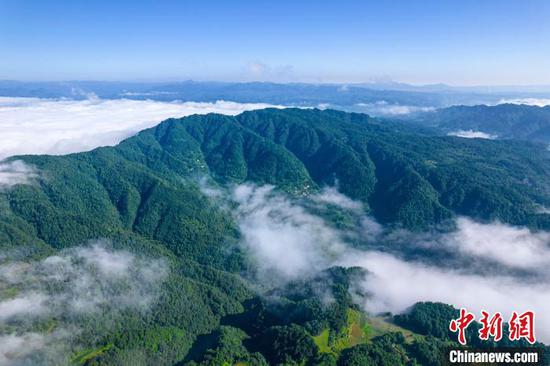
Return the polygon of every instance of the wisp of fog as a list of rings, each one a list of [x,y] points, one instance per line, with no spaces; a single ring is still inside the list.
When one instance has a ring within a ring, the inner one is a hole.
[[[88,245],[67,249],[38,261],[25,261],[4,259],[0,267],[0,316],[0,365],[17,365],[28,364],[39,365],[64,364],[71,353],[71,348],[79,345],[74,343],[80,331],[79,320],[93,315],[95,323],[105,321],[104,327],[121,311],[128,310],[143,312],[150,310],[159,295],[162,283],[168,275],[169,268],[165,260],[144,257],[122,250],[112,250],[108,242],[98,241]],[[46,333],[40,331],[41,325],[50,323],[56,325]]]
[[[38,172],[33,167],[28,165],[24,162],[20,160],[15,160],[7,162],[0,162],[0,190],[9,188],[15,185],[20,184],[29,184],[33,179],[38,177]]]
[[[363,216],[353,236],[367,243],[359,249],[346,243],[350,233],[339,230],[324,219],[306,208],[300,201],[294,200],[268,186],[240,185],[232,189],[231,199],[239,205],[235,215],[243,236],[242,244],[258,268],[255,278],[270,285],[314,275],[329,266],[363,267],[369,274],[356,286],[369,296],[364,303],[359,304],[372,313],[386,312],[401,313],[418,301],[439,301],[479,313],[482,309],[507,315],[512,311],[535,310],[537,315],[537,334],[541,341],[550,341],[550,288],[549,280],[550,232],[535,233],[526,228],[515,227],[499,223],[479,223],[467,218],[458,218],[455,231],[418,234],[382,227],[371,218],[359,213],[357,209],[361,204],[329,188],[311,196],[311,201],[335,205]],[[428,257],[410,259],[402,253],[368,245],[377,241],[406,242],[409,249],[419,248],[454,253],[456,260],[447,262],[435,261]]]

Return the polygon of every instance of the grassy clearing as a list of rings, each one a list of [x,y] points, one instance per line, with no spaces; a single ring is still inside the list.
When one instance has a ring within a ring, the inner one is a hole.
[[[76,365],[83,365],[88,361],[102,354],[107,351],[112,347],[113,347],[113,344],[109,344],[97,349],[86,349],[80,352],[74,356],[71,360],[71,364]]]
[[[329,341],[329,329],[327,328],[322,331],[319,335],[313,337],[313,339],[318,348],[321,353],[333,353],[331,348],[328,343]]]
[[[331,336],[330,330],[328,328],[323,330],[319,335],[312,337],[318,348],[321,353],[331,353],[337,356],[342,350],[367,341],[366,333],[364,328],[366,324],[366,317],[361,313],[352,309],[348,309],[347,320],[347,325],[339,334]]]
[[[402,333],[405,338],[406,342],[410,344],[421,336],[408,330],[396,325],[391,321],[391,317],[367,317],[367,337],[369,341],[374,337],[389,333],[393,333],[397,332]]]
[[[369,317],[362,313],[352,309],[348,309],[347,326],[337,335],[332,335],[329,329],[325,329],[319,334],[312,337],[320,352],[323,353],[330,353],[338,356],[342,350],[352,347],[358,344],[366,343],[370,342],[373,338],[389,333],[396,332],[402,333],[405,338],[407,343],[411,343],[416,339],[421,336],[398,326],[392,323],[391,317]]]
[[[19,293],[19,289],[16,287],[8,287],[0,291],[0,300],[7,300],[15,298]]]

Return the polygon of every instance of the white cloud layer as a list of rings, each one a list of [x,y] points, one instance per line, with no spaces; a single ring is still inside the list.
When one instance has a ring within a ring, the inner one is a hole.
[[[19,160],[7,162],[0,162],[0,189],[13,186],[19,184],[26,184],[30,183],[32,179],[38,177],[36,170],[32,167]]]
[[[363,112],[374,115],[386,116],[397,115],[404,115],[413,113],[424,112],[430,112],[435,110],[434,107],[393,104],[387,102],[383,100],[372,103],[359,103],[355,105]]]
[[[77,329],[56,329],[47,334],[43,334],[34,332],[4,334],[0,335],[0,365],[5,366],[38,366],[61,365],[67,365],[71,364],[70,359],[71,350],[71,346],[67,340],[76,335]]]
[[[519,268],[539,272],[545,272],[550,266],[550,232],[544,232],[533,233],[529,229],[509,226],[501,223],[481,224],[465,218],[459,218],[458,223],[458,231],[443,237],[449,246],[459,249],[463,254],[496,262],[506,266]]]
[[[520,104],[536,106],[542,107],[550,105],[550,98],[514,98],[512,99],[503,99],[498,102],[498,104]]]
[[[387,253],[373,251],[351,256],[343,263],[367,268],[370,273],[361,285],[362,289],[371,295],[363,306],[373,312],[391,311],[398,313],[405,311],[411,305],[419,301],[438,301],[454,305],[456,307],[464,307],[477,314],[483,309],[492,312],[501,311],[506,317],[513,311],[535,310],[537,320],[536,329],[539,340],[550,342],[550,286],[546,280],[534,282],[511,276],[487,274],[481,275],[457,269],[438,267],[418,262],[408,262]]]
[[[31,364],[19,361],[25,359],[33,353],[42,348],[46,345],[45,337],[41,334],[29,332],[21,335],[14,334],[0,335],[0,365],[18,365]]]
[[[244,111],[271,107],[266,104],[245,104],[223,101],[213,103],[144,101],[124,99],[104,100],[93,98],[86,100],[64,100],[28,98],[0,97],[0,160],[9,156],[27,154],[63,154],[90,150],[100,146],[113,145],[143,129],[154,126],[163,120],[172,117],[181,117],[193,114],[217,113],[235,115]]]
[[[483,224],[464,218],[458,218],[457,223],[457,230],[448,234],[418,235],[404,235],[405,240],[411,242],[412,247],[430,248],[435,251],[447,249],[470,265],[460,266],[445,263],[438,265],[427,260],[406,261],[397,255],[375,251],[355,252],[343,258],[342,263],[348,266],[361,266],[371,273],[361,285],[366,292],[372,295],[364,305],[371,312],[391,311],[399,314],[418,301],[439,301],[459,307],[464,307],[479,314],[482,309],[492,312],[499,311],[507,315],[514,311],[534,310],[537,315],[537,333],[540,339],[546,342],[550,342],[550,258],[550,233],[544,232],[534,233],[525,228],[515,227],[499,223]],[[518,275],[516,270],[521,270],[526,275]],[[482,268],[482,272],[471,268]]]
[[[267,279],[266,284],[272,284],[274,278],[289,280],[307,276],[334,265],[364,267],[370,274],[357,286],[370,295],[363,305],[370,312],[392,311],[399,314],[418,301],[439,301],[479,313],[481,309],[508,314],[512,311],[534,310],[537,315],[537,333],[541,341],[550,342],[550,232],[534,233],[525,228],[508,226],[501,223],[481,224],[466,218],[458,218],[455,232],[414,234],[402,230],[388,231],[367,217],[363,217],[355,235],[368,243],[384,241],[395,244],[396,249],[405,245],[411,250],[419,249],[453,253],[454,257],[437,263],[429,256],[406,260],[400,252],[388,253],[373,249],[360,250],[347,246],[346,234],[330,226],[320,217],[310,212],[301,204],[273,191],[272,187],[258,187],[243,185],[233,190],[233,200],[238,203],[237,218],[244,237],[243,245],[254,259],[262,279]],[[311,198],[319,203],[319,195],[325,203],[344,202],[341,207],[359,215],[355,205],[351,205],[335,190],[331,189]]]
[[[232,199],[239,204],[237,214],[240,228],[244,236],[243,244],[248,250],[259,269],[259,276],[264,279],[277,280],[277,277],[286,280],[294,279],[331,266],[331,257],[336,255],[345,249],[338,232],[327,227],[322,219],[309,213],[301,206],[292,204],[289,200],[279,194],[274,194],[272,186],[257,187],[250,185],[240,185],[234,189]]]
[[[47,314],[64,309],[77,312],[92,312],[106,308],[111,310],[123,307],[144,308],[153,301],[159,281],[163,280],[167,274],[167,265],[161,260],[140,258],[126,251],[114,251],[106,248],[105,243],[98,242],[90,246],[68,249],[57,255],[48,257],[41,261],[32,263],[20,262],[11,262],[0,266],[0,287],[13,286],[20,290],[16,297],[0,301],[1,316],[0,320],[9,320],[15,317]]]
[[[359,202],[353,200],[346,196],[342,194],[334,187],[326,187],[319,193],[311,198],[316,201],[333,205],[337,206],[344,209],[357,210],[361,209],[364,206]]]
[[[465,138],[472,138],[491,139],[495,139],[499,136],[480,131],[476,131],[469,129],[471,130],[459,130],[450,132],[446,135],[451,136],[453,136]]]

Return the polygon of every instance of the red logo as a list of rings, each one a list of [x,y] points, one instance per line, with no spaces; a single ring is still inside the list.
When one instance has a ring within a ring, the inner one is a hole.
[[[527,311],[518,315],[518,312],[513,312],[511,318],[509,322],[509,329],[510,333],[509,338],[511,340],[519,340],[523,337],[525,339],[531,344],[535,343],[534,322],[534,311]]]
[[[461,345],[466,345],[465,331],[472,321],[474,321],[475,317],[472,313],[467,312],[467,310],[461,307],[460,312],[460,316],[457,320],[452,320],[450,324],[450,329],[453,333],[458,331],[458,340]]]
[[[481,311],[482,317],[480,321],[482,327],[479,331],[479,338],[482,340],[488,340],[490,335],[493,337],[495,342],[501,341],[502,337],[502,323],[503,321],[501,313],[497,312],[489,319],[489,313],[485,311]]]
[[[529,311],[519,314],[513,311],[509,321],[509,340],[514,341],[525,339],[531,344],[535,343],[535,315],[533,311]],[[481,340],[488,340],[491,336],[495,342],[501,341],[503,334],[503,319],[501,313],[498,312],[491,316],[487,311],[481,310],[481,316],[480,323],[482,327],[477,334]],[[466,330],[471,323],[475,320],[474,314],[470,313],[465,309],[461,307],[459,318],[451,320],[449,327],[451,331],[458,334],[458,342],[463,345],[466,345]]]

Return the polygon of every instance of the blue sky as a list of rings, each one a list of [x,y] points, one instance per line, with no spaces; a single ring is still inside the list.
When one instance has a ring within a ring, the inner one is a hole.
[[[0,0],[0,79],[37,80],[202,80],[246,81],[256,80],[322,82],[366,82],[378,80],[393,80],[418,84],[443,82],[454,85],[503,85],[550,84],[550,0],[507,0],[307,1],[161,1],[128,1]]]

